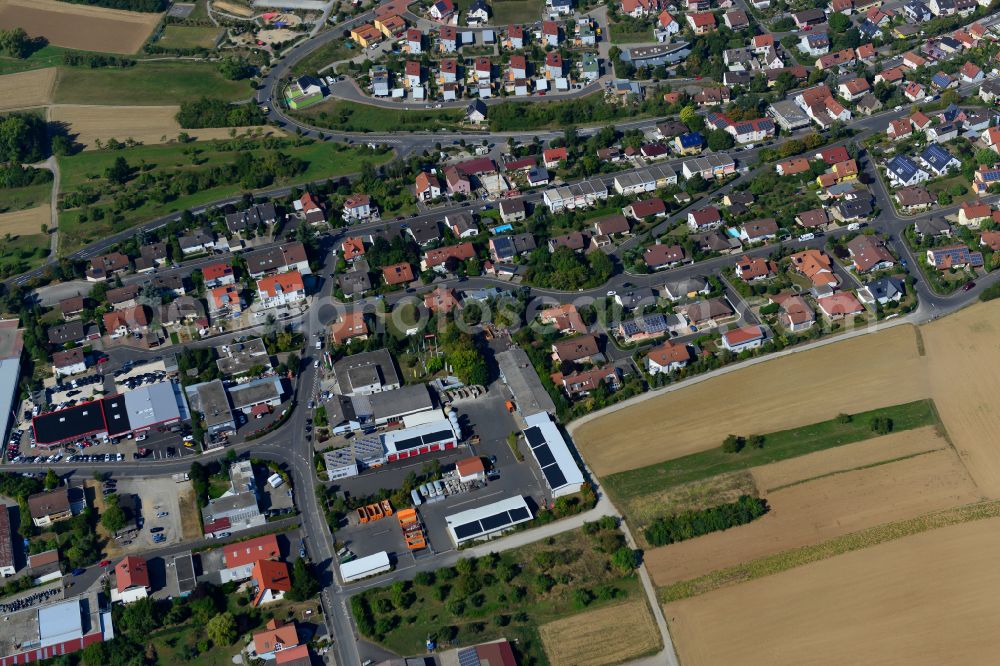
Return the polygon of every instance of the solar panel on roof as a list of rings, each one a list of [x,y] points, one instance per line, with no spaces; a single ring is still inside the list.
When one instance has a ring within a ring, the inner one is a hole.
[[[532,450],[538,462],[539,466],[543,468],[556,462],[555,459],[551,452],[550,448],[546,443]]]
[[[519,507],[508,511],[510,518],[511,522],[515,522],[523,520],[530,518],[530,513],[527,508]]]
[[[558,465],[550,465],[550,466],[543,468],[542,471],[548,482],[551,489],[556,489],[566,484],[566,478],[562,471]]]
[[[524,432],[529,445],[533,448],[545,443],[545,439],[538,426],[529,428]]]
[[[450,429],[446,429],[425,435],[422,437],[424,444],[430,444],[454,438],[454,434]]]
[[[420,437],[413,437],[403,440],[399,440],[394,443],[396,450],[401,450],[410,449],[421,445],[424,443]]]
[[[459,540],[471,537],[481,533],[482,529],[478,520],[458,526],[454,528],[455,534]]]
[[[475,648],[467,648],[458,652],[458,658],[459,666],[481,666],[481,662]]]
[[[484,531],[488,532],[497,530],[511,523],[507,510],[500,513],[480,519],[480,522]]]

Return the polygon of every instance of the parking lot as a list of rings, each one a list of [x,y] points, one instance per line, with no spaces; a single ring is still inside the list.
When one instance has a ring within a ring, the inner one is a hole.
[[[182,494],[193,492],[189,483],[179,484],[173,481],[171,477],[129,477],[115,480],[117,494],[134,494],[138,499],[139,514],[137,518],[138,532],[129,545],[122,540],[114,544],[119,553],[139,552],[153,548],[157,548],[178,543],[183,540],[183,519],[180,500]],[[103,493],[99,493],[101,499],[103,503]]]

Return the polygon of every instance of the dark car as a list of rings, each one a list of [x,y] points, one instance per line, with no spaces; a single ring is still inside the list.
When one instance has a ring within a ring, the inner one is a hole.
[[[967,282],[962,288],[963,291],[968,291],[972,289],[976,286],[976,282]]]
[[[79,576],[85,573],[86,570],[83,568],[76,568],[70,573],[74,576]]]
[[[164,527],[153,527],[155,528],[151,528],[150,532],[156,534],[164,531]]]

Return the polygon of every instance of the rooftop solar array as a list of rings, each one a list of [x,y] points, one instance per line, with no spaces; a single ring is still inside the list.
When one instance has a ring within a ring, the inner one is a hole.
[[[482,507],[446,517],[447,523],[458,545],[463,542],[492,534],[517,524],[531,520],[532,516],[522,496],[516,496]]]
[[[528,416],[525,421],[530,426],[523,431],[526,439],[553,495],[567,494],[578,490],[583,478],[578,466],[573,458],[563,434],[545,413]]]

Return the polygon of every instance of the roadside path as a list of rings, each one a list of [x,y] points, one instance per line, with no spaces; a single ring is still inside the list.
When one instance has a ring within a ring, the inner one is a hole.
[[[50,222],[48,226],[50,237],[50,261],[54,261],[57,255],[58,247],[58,199],[60,188],[60,183],[61,173],[59,167],[57,158],[52,154],[46,161],[31,165],[32,168],[49,170],[53,175],[53,179],[50,203],[51,212],[50,215]]]

